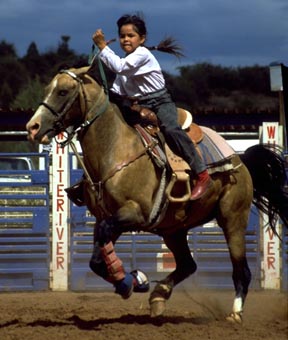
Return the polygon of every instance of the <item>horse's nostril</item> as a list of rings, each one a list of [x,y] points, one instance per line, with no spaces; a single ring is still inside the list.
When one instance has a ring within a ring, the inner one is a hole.
[[[28,133],[28,139],[33,140],[35,139],[41,127],[41,124],[39,122],[31,120],[31,121],[27,123],[26,128],[26,129]]]
[[[31,123],[29,122],[26,126],[26,130],[31,133],[33,131],[38,131],[40,127],[40,124],[36,122],[31,122]]]
[[[32,130],[38,130],[40,126],[40,124],[39,123],[35,123],[29,128]]]

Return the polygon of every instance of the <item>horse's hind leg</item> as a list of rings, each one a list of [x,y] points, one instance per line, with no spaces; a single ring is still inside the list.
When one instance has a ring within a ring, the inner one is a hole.
[[[226,319],[230,321],[242,322],[242,316],[244,303],[248,292],[248,288],[251,280],[251,273],[248,265],[246,256],[245,233],[250,209],[246,209],[246,210],[233,214],[226,220],[218,220],[219,225],[223,228],[224,233],[227,243],[233,268],[233,274],[232,276],[236,295],[234,300],[232,312]]]
[[[173,287],[195,272],[197,268],[196,264],[192,257],[187,241],[187,231],[181,230],[176,233],[168,236],[163,237],[164,242],[171,251],[173,253],[176,264],[176,269],[171,273],[164,279],[158,282],[154,289],[151,293],[149,301],[150,303],[150,313],[152,317],[160,316],[164,313],[165,309],[165,301],[169,299],[172,293]]]

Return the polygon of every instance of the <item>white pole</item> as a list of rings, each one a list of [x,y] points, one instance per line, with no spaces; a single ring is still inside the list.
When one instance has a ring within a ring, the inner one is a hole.
[[[52,273],[51,289],[57,291],[63,291],[68,290],[68,265],[69,257],[68,259],[69,236],[68,221],[69,213],[69,202],[64,189],[69,186],[69,158],[68,147],[62,148],[54,140],[52,147],[52,175],[53,179],[52,182],[52,264],[51,269]],[[63,134],[57,135],[57,141],[63,141]]]
[[[264,274],[262,283],[264,289],[275,289],[279,290],[280,288],[280,241],[278,237],[274,235],[270,227],[268,227],[268,216],[265,214],[263,214],[263,224],[264,228],[263,233],[263,261],[262,266]],[[283,141],[281,132],[281,128],[277,122],[264,122],[262,126],[262,139],[263,143],[278,145]],[[278,219],[276,226],[276,231],[280,236],[280,230],[279,221]]]

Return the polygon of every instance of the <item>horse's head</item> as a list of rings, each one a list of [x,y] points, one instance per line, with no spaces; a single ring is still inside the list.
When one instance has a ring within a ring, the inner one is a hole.
[[[84,66],[83,68],[66,70],[62,71],[55,76],[47,87],[45,93],[44,99],[26,126],[28,133],[28,139],[34,142],[36,141],[43,144],[48,144],[54,136],[70,127],[75,128],[80,125],[84,118],[87,101],[85,90],[83,86],[84,81],[91,83],[91,79],[84,79],[85,75],[89,68]]]

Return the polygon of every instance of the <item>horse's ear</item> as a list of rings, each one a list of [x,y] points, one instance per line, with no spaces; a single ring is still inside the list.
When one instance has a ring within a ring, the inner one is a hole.
[[[76,76],[80,76],[78,77],[82,76],[87,73],[90,67],[88,66],[84,66],[86,67],[76,68],[72,68],[71,71],[76,72],[74,73],[78,75]]]

